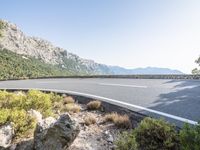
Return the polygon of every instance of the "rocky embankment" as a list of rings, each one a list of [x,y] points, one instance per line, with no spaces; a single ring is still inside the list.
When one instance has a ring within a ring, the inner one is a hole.
[[[47,108],[47,106],[50,107],[48,99],[49,94],[42,93],[38,91],[29,91],[28,94],[20,92],[15,93],[10,96],[15,99],[5,103],[0,100],[0,104],[1,108],[3,109],[0,113],[2,115],[0,118],[0,150],[62,150],[66,149],[71,150],[111,150],[115,148],[114,140],[117,140],[119,134],[123,131],[130,129],[131,123],[127,115],[118,115],[117,113],[109,114],[102,110],[102,106],[100,101],[92,101],[85,104],[81,104],[75,103],[76,100],[70,96],[49,95],[53,96],[49,100],[53,97],[52,103],[52,109]],[[27,107],[23,103],[19,104],[22,100],[30,101],[26,98],[32,99],[32,103],[33,102],[38,104],[34,106],[31,104],[31,108],[37,106],[39,109],[31,109],[26,112],[25,117],[22,118],[21,114]],[[17,110],[16,119],[9,119],[13,116],[13,112],[9,112],[12,114],[7,114],[7,108],[12,111],[14,109],[22,109],[18,112]],[[11,93],[4,92],[0,93],[0,99],[4,93],[4,99]],[[43,99],[45,104],[41,104],[38,100],[42,100]],[[49,113],[49,111],[55,112],[53,114]],[[46,117],[46,114],[51,114],[50,116]],[[40,109],[38,105],[43,105]],[[16,96],[16,100],[14,97],[11,96]],[[50,109],[47,112],[46,109]],[[116,121],[113,121],[114,117]],[[7,117],[8,119],[3,119]]]

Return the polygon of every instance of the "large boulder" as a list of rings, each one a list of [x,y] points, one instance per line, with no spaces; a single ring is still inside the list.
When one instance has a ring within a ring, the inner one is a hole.
[[[77,136],[80,131],[79,126],[75,121],[71,119],[70,115],[66,113],[66,114],[61,115],[59,119],[57,121],[53,120],[49,121],[48,118],[38,123],[34,134],[34,148],[38,150],[63,150],[69,147],[74,140]]]
[[[7,124],[9,125],[4,125],[0,127],[0,147],[6,147],[10,146],[11,142],[12,142],[12,138],[14,134],[14,131],[11,125],[12,124]]]

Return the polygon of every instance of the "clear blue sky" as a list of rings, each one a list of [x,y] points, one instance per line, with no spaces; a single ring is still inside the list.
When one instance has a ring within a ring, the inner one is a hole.
[[[159,67],[166,67],[180,70],[186,73],[190,73],[191,69],[196,66],[194,61],[200,54],[200,0],[2,0],[0,7],[0,18],[7,20],[16,24],[28,35],[40,37],[48,40],[57,46],[59,46],[84,58],[92,59],[100,63],[104,63],[110,65],[117,65],[129,68],[152,66]]]

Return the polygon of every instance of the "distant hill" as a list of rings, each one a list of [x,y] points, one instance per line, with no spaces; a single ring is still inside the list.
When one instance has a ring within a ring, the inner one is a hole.
[[[124,75],[129,74],[183,74],[182,72],[178,70],[174,70],[167,68],[150,67],[143,68],[127,69],[121,67],[115,66],[111,66],[110,68],[114,74],[120,74]]]
[[[0,79],[9,78],[31,77],[46,76],[53,76],[84,75],[101,75],[124,74],[181,74],[180,71],[163,68],[158,68],[150,67],[146,68],[128,69],[116,66],[110,66],[102,64],[96,63],[95,61],[81,58],[78,55],[71,53],[64,49],[53,45],[48,41],[39,38],[27,36],[14,24],[0,19]]]

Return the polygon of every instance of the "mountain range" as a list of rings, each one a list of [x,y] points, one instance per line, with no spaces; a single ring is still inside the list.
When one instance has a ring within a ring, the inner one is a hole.
[[[116,66],[110,66],[102,64],[96,63],[95,61],[81,58],[77,55],[69,52],[65,49],[55,46],[48,41],[40,38],[32,37],[26,35],[14,24],[4,20],[0,20],[0,52],[2,60],[1,63],[4,63],[4,65],[0,64],[6,68],[5,61],[8,63],[11,57],[16,57],[17,60],[21,59],[24,61],[18,61],[18,63],[25,63],[32,61],[33,65],[35,64],[35,71],[38,73],[33,73],[29,76],[38,76],[47,75],[51,76],[56,75],[98,75],[103,74],[101,75],[116,74],[152,74],[181,74],[183,73],[177,70],[173,70],[166,68],[160,68],[150,67],[144,68],[128,69]],[[45,66],[45,67],[49,72],[49,74],[44,74],[45,70],[40,68]],[[10,69],[14,69],[15,64],[11,62]],[[21,72],[25,72],[27,71],[20,68]],[[5,60],[5,54],[9,57]],[[43,70],[43,73],[41,73],[37,70]],[[15,77],[14,71],[12,77]],[[22,76],[28,76],[29,75],[26,74]],[[28,67],[23,69],[29,68]],[[24,64],[19,64],[22,65]],[[17,77],[20,75],[16,76]]]

